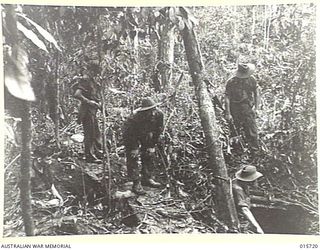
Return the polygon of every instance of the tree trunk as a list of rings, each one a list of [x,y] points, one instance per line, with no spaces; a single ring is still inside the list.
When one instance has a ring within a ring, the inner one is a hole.
[[[110,161],[110,156],[108,146],[107,148],[106,131],[107,127],[106,122],[106,110],[105,89],[106,89],[105,82],[103,79],[100,83],[101,83],[101,101],[102,111],[101,109],[102,115],[102,134],[103,156],[104,154],[103,160],[103,164],[104,176],[102,185],[103,184],[104,185],[106,194],[107,194],[108,206],[109,212],[111,208],[111,197],[112,175]],[[99,61],[99,65],[101,66],[102,56],[102,43],[101,45],[102,30],[100,25],[101,21],[101,17],[100,13],[98,13],[98,17],[97,32],[97,45]]]
[[[215,179],[217,190],[215,197],[215,201],[217,205],[218,213],[217,213],[228,225],[232,230],[238,227],[239,223],[231,191],[231,180],[230,183],[222,151],[222,144],[219,139],[219,128],[216,119],[213,105],[208,92],[207,87],[203,80],[203,64],[201,59],[201,55],[196,37],[194,31],[186,26],[182,31],[182,35],[185,47],[190,72],[195,88],[198,101],[201,122],[205,135],[208,152],[210,161],[207,163],[212,170],[215,176],[220,177]]]
[[[134,83],[137,84],[137,79],[139,72],[139,62],[140,64],[139,55],[139,32],[137,29],[134,38],[132,39],[133,53],[135,60],[133,67],[133,73],[135,77],[134,78]]]
[[[272,9],[270,5],[268,8],[268,17],[266,21],[267,21],[266,28],[266,49],[268,49],[269,45],[270,29],[272,17]]]
[[[31,167],[30,157],[31,159],[31,128],[30,107],[30,103],[19,99],[17,99],[21,118],[22,119],[21,124],[21,156],[20,160],[21,164],[20,169],[21,172],[20,189],[21,208],[23,220],[24,222],[25,232],[27,236],[34,236],[34,224],[32,215],[31,198],[30,175]],[[18,58],[18,51],[20,47],[18,37],[16,16],[15,9],[15,5],[6,5],[6,23],[10,32],[10,38],[7,42],[12,44],[12,54],[15,60],[19,59]]]
[[[264,48],[267,49],[268,49],[269,32],[270,28],[271,12],[271,7],[266,5],[265,7],[264,18],[265,27],[264,28]]]
[[[59,133],[60,119],[60,98],[59,79],[59,53],[57,50],[56,55],[56,64],[55,79],[56,83],[55,90],[56,94],[55,109],[55,119],[54,121],[55,125],[55,133],[56,145],[59,150],[60,148],[60,137]]]
[[[251,57],[254,50],[255,40],[254,42],[255,29],[256,25],[255,27],[256,19],[256,10],[254,5],[252,8],[252,19],[251,34],[251,44],[250,55]]]
[[[234,39],[233,37],[234,42],[236,45],[236,51],[235,51],[237,59],[237,63],[239,61],[241,53],[240,52],[240,48],[239,50],[240,44],[240,33],[239,35],[240,30],[239,25],[240,27],[239,22],[241,23],[240,19],[239,19],[234,22],[234,28],[233,33]],[[234,6],[233,11],[233,15],[235,16],[239,16],[237,8],[237,6]]]
[[[30,178],[31,164],[31,127],[30,108],[30,104],[26,101],[21,101],[21,119],[22,117],[21,126],[22,147],[21,156],[21,177],[20,186],[21,208],[24,224],[26,236],[34,236],[34,224],[32,215],[31,196]]]
[[[166,22],[164,25],[160,26],[160,31],[159,52],[159,59],[161,63],[161,67],[159,69],[161,78],[161,82],[162,90],[171,85],[172,75],[172,67],[174,60],[174,42],[175,44],[174,35],[174,27],[170,22]]]

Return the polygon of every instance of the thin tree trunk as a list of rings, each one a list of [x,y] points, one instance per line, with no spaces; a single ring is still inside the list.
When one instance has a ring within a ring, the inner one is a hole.
[[[140,63],[139,56],[139,34],[138,36],[139,31],[137,30],[136,29],[136,33],[133,39],[133,52],[135,60],[135,62],[133,68],[133,72],[135,76],[134,79],[134,83],[137,84],[137,78],[139,70],[139,61]]]
[[[59,150],[60,148],[60,137],[59,133],[60,119],[60,101],[59,76],[59,53],[57,50],[56,55],[56,65],[55,78],[56,84],[55,88],[56,92],[56,97],[55,105],[56,103],[55,110],[55,122],[54,120],[55,125],[55,129],[56,145]]]
[[[20,202],[23,220],[24,222],[25,232],[27,236],[34,236],[34,225],[32,213],[31,198],[30,176],[31,166],[31,128],[30,107],[30,103],[22,100],[18,100],[18,103],[21,114],[21,144],[21,155],[20,162],[21,164],[20,169],[21,173],[20,188]],[[6,5],[6,22],[11,34],[9,42],[12,44],[12,54],[15,60],[18,60],[19,41],[18,37],[16,16],[15,9],[15,5]]]
[[[21,136],[22,142],[21,161],[21,177],[20,186],[21,208],[24,224],[26,236],[34,236],[34,225],[32,213],[31,198],[31,186],[30,182],[31,160],[31,128],[30,107],[30,103],[26,101],[21,101],[21,119],[22,117],[21,126]]]
[[[160,69],[161,81],[162,90],[164,90],[166,87],[171,85],[172,77],[172,67],[174,59],[174,46],[175,42],[174,37],[174,24],[173,26],[170,22],[166,22],[161,28],[160,35],[161,38],[159,42],[159,60],[163,63],[163,67]]]
[[[266,29],[267,27],[266,34],[266,49],[268,49],[269,45],[270,29],[272,17],[273,11],[271,6],[268,6],[268,15],[267,24]]]
[[[102,130],[103,153],[104,155],[103,159],[103,163],[104,173],[108,173],[108,182],[106,182],[106,176],[107,178],[106,174],[104,180],[104,185],[106,188],[108,204],[108,208],[111,209],[111,196],[112,176],[110,163],[110,160],[109,151],[107,147],[105,131],[106,131],[106,118],[104,114],[106,113],[105,104],[105,97],[104,92],[105,86],[104,81],[101,81],[101,88],[102,86],[101,95],[102,114],[103,119]]]
[[[240,57],[240,53],[239,48],[240,44],[239,33],[239,21],[236,21],[240,19],[239,18],[234,22],[233,38],[236,44],[236,50],[237,62],[239,61]],[[239,15],[237,11],[237,6],[234,6],[233,12],[234,14],[232,15],[237,16]]]
[[[105,118],[106,111],[106,107],[105,102],[106,104],[105,95],[105,81],[101,79],[101,103],[102,109],[101,109],[103,121],[102,126],[102,133],[103,155],[104,155],[103,159],[103,163],[104,175],[103,184],[106,189],[107,198],[108,202],[108,208],[110,211],[111,207],[111,197],[112,179],[112,175],[110,163],[110,157],[106,139],[106,116]],[[98,28],[97,36],[98,45],[97,43],[98,50],[99,64],[101,67],[102,57],[101,38],[102,34],[102,30],[100,24],[100,15],[99,13],[98,22],[99,22],[97,26]],[[107,179],[108,177],[108,181],[107,183]]]
[[[199,48],[196,36],[193,30],[186,27],[181,31],[185,47],[190,72],[195,88],[198,101],[201,122],[205,135],[208,153],[210,159],[208,163],[214,174],[216,176],[215,181],[217,187],[217,191],[215,197],[215,201],[217,205],[218,213],[217,213],[228,225],[233,230],[238,228],[239,223],[231,190],[232,190],[231,181],[228,176],[222,150],[222,144],[219,139],[219,128],[217,123],[213,106],[211,99],[207,90],[207,87],[203,80],[203,65]]]
[[[265,4],[264,20],[265,24],[264,31],[264,48],[267,49],[268,47],[269,32],[270,26],[271,14],[271,10],[270,6],[266,5]]]
[[[254,5],[252,8],[252,25],[251,32],[252,42],[251,42],[253,46],[254,40],[253,42],[253,37],[255,33],[255,29],[256,15],[256,10]]]
[[[254,37],[255,31],[256,15],[256,9],[254,5],[252,8],[252,20],[251,35],[251,46],[250,55],[252,55],[254,48]]]

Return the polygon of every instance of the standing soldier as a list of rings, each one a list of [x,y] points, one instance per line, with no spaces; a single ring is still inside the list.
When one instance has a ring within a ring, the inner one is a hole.
[[[83,70],[82,77],[78,79],[78,82],[75,87],[75,92],[74,96],[81,101],[80,109],[79,110],[78,121],[82,123],[84,132],[84,137],[85,157],[87,162],[92,163],[102,163],[101,158],[103,154],[102,151],[102,141],[101,134],[99,129],[98,120],[96,116],[97,110],[100,109],[100,102],[99,104],[100,96],[100,87],[97,82],[95,82],[93,78],[94,76],[93,72],[97,71],[98,65],[92,65]]]
[[[252,107],[258,108],[258,104],[259,96],[257,84],[255,79],[252,75],[256,67],[252,64],[238,64],[238,68],[234,77],[233,77],[227,81],[225,93],[225,111],[226,119],[231,122],[232,119],[238,134],[240,134],[240,130],[243,129],[245,133],[246,140],[248,143],[252,151],[258,150],[258,135],[256,123],[255,118],[255,113]]]
[[[152,187],[161,187],[160,183],[155,181],[153,177],[155,150],[155,145],[158,143],[160,135],[163,130],[163,113],[155,107],[159,106],[151,98],[147,98],[141,100],[141,107],[134,111],[133,114],[129,117],[124,126],[123,136],[124,144],[126,149],[127,165],[128,176],[133,182],[132,191],[139,195],[142,195],[146,193],[140,184]],[[140,150],[141,162],[142,167],[139,163],[139,152]]]

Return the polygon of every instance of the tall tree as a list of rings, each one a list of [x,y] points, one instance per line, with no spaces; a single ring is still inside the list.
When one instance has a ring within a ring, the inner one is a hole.
[[[54,38],[44,29],[17,9],[15,5],[6,5],[4,9],[5,19],[3,32],[4,36],[4,44],[6,49],[4,52],[4,65],[5,85],[9,94],[16,98],[15,107],[11,108],[13,112],[21,117],[21,156],[20,160],[21,168],[20,193],[21,207],[22,215],[24,223],[26,236],[30,236],[34,235],[34,225],[32,213],[30,176],[31,168],[31,142],[32,138],[31,125],[31,117],[30,102],[36,100],[34,92],[31,86],[31,74],[28,68],[29,57],[27,47],[23,40],[18,34],[18,30],[24,35],[23,38],[26,38],[35,46],[43,51],[48,52],[46,45],[39,37],[38,34],[45,40],[53,44],[59,50],[60,50]],[[37,30],[36,34],[32,29]]]
[[[60,123],[60,98],[59,79],[59,53],[58,50],[55,54],[55,83],[56,81],[55,88],[55,100],[56,98],[55,105],[55,117],[54,121],[55,125],[55,130],[56,144],[58,149],[60,149],[60,135],[59,131]]]
[[[161,82],[162,89],[167,88],[166,87],[171,85],[172,73],[172,67],[174,60],[174,53],[175,35],[174,33],[175,27],[174,23],[167,20],[173,20],[175,17],[175,8],[167,7],[160,10],[161,15],[159,16],[162,17],[159,22],[158,29],[159,37],[158,44],[159,42],[158,49],[158,57],[159,61],[157,65],[160,74]]]
[[[27,62],[27,58],[24,50],[20,47],[17,26],[17,19],[14,5],[7,5],[5,15],[6,13],[5,23],[8,33],[6,36],[6,42],[10,45],[12,50],[11,54],[5,54],[7,62],[5,66],[5,83],[10,93],[15,96],[18,97],[17,102],[18,111],[21,117],[21,156],[20,160],[21,166],[20,194],[22,215],[24,223],[26,236],[34,236],[34,225],[32,213],[31,200],[30,175],[31,169],[31,133],[30,100],[34,100],[34,95],[30,85],[30,77],[26,66]]]
[[[214,108],[203,77],[204,68],[197,38],[193,28],[193,24],[189,17],[190,13],[184,8],[180,8],[180,10],[183,15],[184,20],[186,20],[184,27],[181,31],[186,52],[189,69],[195,89],[198,102],[200,117],[203,130],[205,135],[208,153],[210,161],[207,163],[212,170],[215,176],[217,190],[215,198],[219,214],[223,220],[225,220],[231,229],[233,230],[238,228],[239,223],[232,195],[231,179],[229,179],[223,154],[222,147],[222,143],[219,139],[220,130],[216,120]]]

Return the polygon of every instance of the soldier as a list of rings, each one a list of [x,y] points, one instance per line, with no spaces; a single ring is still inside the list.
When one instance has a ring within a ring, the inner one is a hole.
[[[249,165],[245,165],[235,174],[236,178],[233,180],[232,187],[233,195],[236,207],[240,217],[243,216],[248,220],[255,229],[257,233],[263,234],[264,233],[261,227],[250,210],[251,202],[250,203],[249,191],[251,186],[255,186],[257,182],[257,179],[264,175],[257,171],[255,166]]]
[[[151,98],[147,98],[141,100],[141,107],[135,110],[125,123],[124,127],[123,136],[124,144],[126,148],[127,166],[128,176],[133,182],[132,191],[139,195],[142,195],[146,193],[141,185],[145,185],[153,187],[160,187],[161,183],[154,181],[153,175],[155,152],[155,145],[158,143],[160,135],[163,130],[163,113],[155,107],[159,106]],[[139,164],[139,150],[140,152],[141,158],[142,168]]]
[[[255,113],[253,108],[258,108],[259,95],[256,80],[252,75],[256,67],[252,64],[239,64],[235,76],[228,80],[226,85],[225,96],[225,111],[226,119],[229,121],[233,120],[236,129],[238,134],[240,134],[240,129],[244,130],[246,139],[252,151],[258,150],[258,135],[256,123],[255,118]]]
[[[78,80],[78,82],[75,87],[75,92],[74,96],[82,102],[79,109],[78,122],[83,124],[84,135],[85,157],[87,162],[92,163],[102,163],[101,158],[103,154],[102,151],[102,141],[97,118],[96,115],[98,109],[100,109],[100,102],[99,104],[100,96],[100,87],[97,82],[93,79],[93,72],[92,68],[99,67],[95,65],[92,65],[83,70],[82,75]]]

